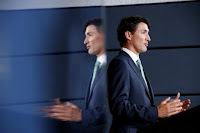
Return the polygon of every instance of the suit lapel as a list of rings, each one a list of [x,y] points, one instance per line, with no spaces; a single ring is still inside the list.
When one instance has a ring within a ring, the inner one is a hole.
[[[97,72],[97,74],[95,78],[93,83],[92,88],[91,88],[90,88],[90,84],[89,86],[89,88],[88,91],[89,89],[88,93],[87,102],[89,103],[90,100],[93,92],[94,90],[94,88],[97,83],[101,77],[105,69],[105,66],[101,66],[101,67]],[[91,89],[92,89],[91,93],[90,94],[90,89]],[[91,85],[91,80],[90,83]],[[91,77],[91,79],[92,79],[92,78]]]
[[[150,100],[152,100],[151,96],[149,92],[145,83],[144,78],[143,78],[141,73],[136,65],[129,55],[123,51],[120,52],[123,52],[125,56],[126,56],[130,66],[131,66],[131,67],[135,72],[138,77],[142,83],[145,89],[145,91]],[[150,90],[150,87],[149,88]]]
[[[85,100],[86,98],[86,108],[88,108],[88,104],[90,92],[90,87],[92,79],[93,73],[90,78],[90,81],[87,89],[86,96]]]
[[[129,62],[129,63],[135,72],[136,74],[139,78],[143,85],[145,89],[146,93],[151,100],[151,97],[149,93],[146,85],[144,79],[141,74],[134,62],[132,60],[130,61]],[[134,64],[133,65],[133,63],[134,63]]]
[[[152,103],[154,103],[154,95],[151,84],[145,72],[143,73],[145,73],[145,77],[147,81],[147,83],[149,87],[149,92],[151,96]]]

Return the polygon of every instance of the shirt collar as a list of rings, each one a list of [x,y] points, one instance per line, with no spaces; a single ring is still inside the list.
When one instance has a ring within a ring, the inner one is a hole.
[[[101,66],[107,63],[107,56],[104,52],[104,54],[98,57],[97,60],[101,63],[100,67]]]
[[[122,48],[121,50],[127,53],[135,63],[136,65],[137,63],[136,62],[139,58],[139,56],[138,56],[134,53],[128,49],[123,47]]]

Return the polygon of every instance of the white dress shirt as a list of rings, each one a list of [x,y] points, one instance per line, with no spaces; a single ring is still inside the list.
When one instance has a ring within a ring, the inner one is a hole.
[[[139,56],[138,56],[134,53],[128,49],[123,47],[122,46],[122,51],[126,52],[131,58],[134,62],[136,65],[137,67],[137,63],[136,62],[139,58]]]
[[[122,51],[126,52],[132,59],[138,68],[137,62],[136,62],[139,58],[139,56],[138,56],[128,49],[123,47],[122,46]],[[147,83],[143,69],[143,67],[141,68],[142,70],[141,69],[142,72],[141,73],[147,87],[148,92],[149,94],[148,84]],[[141,64],[142,66],[142,61]],[[141,60],[140,59],[140,61],[141,61]]]
[[[102,65],[106,65],[107,61],[107,57],[105,53],[104,54],[97,58],[97,60],[101,63],[100,66],[101,68]]]

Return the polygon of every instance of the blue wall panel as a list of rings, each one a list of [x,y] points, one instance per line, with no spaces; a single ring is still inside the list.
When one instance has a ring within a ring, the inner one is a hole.
[[[200,21],[200,2],[187,2],[181,3],[182,2],[178,3],[155,4],[137,5],[129,6],[107,7],[105,9],[106,15],[106,19],[107,47],[109,49],[113,49],[120,48],[117,39],[117,27],[120,22],[121,18],[128,16],[133,16],[138,15],[146,17],[150,20],[151,25],[150,34],[152,40],[149,46],[151,48],[159,47],[163,47],[192,46],[200,46],[198,38],[200,29],[199,25]]]
[[[200,68],[200,62],[199,58],[200,52],[200,48],[191,48],[189,49],[180,49],[158,50],[151,50],[144,54],[141,54],[141,58],[143,59],[144,68],[149,77],[154,88],[155,93],[157,94],[161,93],[162,94],[179,92],[186,93],[199,93],[200,95],[199,81],[198,76],[199,78],[200,72],[200,71],[197,70]]]
[[[0,35],[1,45],[0,47],[2,52],[0,54],[1,56],[20,55],[34,54],[49,53],[65,52],[80,51],[84,51],[86,50],[84,45],[82,45],[84,40],[84,36],[83,26],[86,20],[93,17],[101,17],[101,7],[89,7],[87,8],[80,8],[58,9],[23,10],[15,11],[0,11],[0,27]]]
[[[93,69],[94,57],[89,55],[86,53],[82,53],[78,54],[54,55],[43,56],[39,56],[17,57],[9,59],[11,67],[10,69],[10,73],[8,77],[3,77],[4,75],[0,76],[2,79],[2,84],[0,92],[0,99],[2,99],[0,103],[16,103],[32,101],[38,101],[42,100],[43,101],[48,99],[57,98],[63,98],[67,99],[74,98],[84,98],[86,90],[88,86]],[[5,84],[3,87],[3,83]]]

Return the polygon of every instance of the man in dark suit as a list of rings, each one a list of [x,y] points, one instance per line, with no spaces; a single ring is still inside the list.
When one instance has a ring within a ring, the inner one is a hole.
[[[88,126],[92,131],[93,132],[101,133],[106,132],[106,122],[108,111],[107,95],[106,94],[107,91],[106,86],[107,88],[106,72],[107,68],[106,67],[107,59],[105,51],[104,38],[104,36],[102,24],[102,19],[100,18],[95,18],[88,20],[85,24],[84,28],[85,34],[85,38],[84,43],[86,46],[90,55],[96,55],[97,57],[96,62],[94,68],[93,74],[91,74],[91,80],[87,90],[85,99],[86,103],[86,105],[85,109],[81,109],[73,103],[67,102],[63,104],[64,103],[61,103],[59,99],[55,100],[56,104],[56,105],[49,107],[48,106],[45,110],[46,112],[49,117],[63,121],[68,121],[79,122],[84,125]]]
[[[108,94],[109,104],[110,110],[113,116],[113,119],[111,127],[110,132],[115,133],[136,133],[138,130],[138,128],[142,128],[151,123],[158,121],[158,118],[165,118],[179,113],[186,110],[189,107],[190,101],[189,99],[181,102],[179,98],[180,94],[179,92],[174,100],[170,100],[170,96],[163,101],[156,107],[154,104],[154,94],[150,83],[143,69],[139,54],[147,51],[148,44],[151,40],[149,34],[149,29],[150,25],[148,19],[138,16],[134,17],[126,17],[122,19],[119,25],[117,30],[118,36],[118,40],[122,48],[118,56],[117,56],[110,62],[107,73],[108,75]]]

